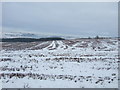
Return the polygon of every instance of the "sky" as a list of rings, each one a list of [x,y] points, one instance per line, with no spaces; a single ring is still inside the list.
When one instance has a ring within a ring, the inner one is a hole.
[[[4,2],[2,5],[2,22],[3,32],[26,32],[41,33],[61,35],[77,36],[82,37],[91,37],[99,35],[100,36],[107,36],[116,37],[118,34],[118,6],[117,2],[46,2],[15,2]]]

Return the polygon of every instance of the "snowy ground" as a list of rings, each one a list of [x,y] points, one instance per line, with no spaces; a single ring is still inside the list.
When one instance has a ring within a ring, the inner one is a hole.
[[[0,68],[2,72],[0,75],[0,77],[2,80],[2,87],[5,88],[118,88],[118,40],[116,39],[76,39],[72,40],[55,41],[39,42],[31,42],[27,43],[23,42],[13,43],[4,42],[3,45],[3,49],[0,51],[2,55],[0,58],[1,66]]]

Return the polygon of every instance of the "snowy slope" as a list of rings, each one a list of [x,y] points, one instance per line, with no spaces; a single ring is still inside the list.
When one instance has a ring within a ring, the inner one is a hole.
[[[118,43],[117,39],[96,39],[98,40],[92,39],[87,40],[85,39],[79,39],[77,40],[73,39],[75,40],[50,41],[44,42],[40,42],[20,43],[22,42],[16,43],[3,43],[3,50],[1,50],[2,56],[0,59],[2,66],[0,67],[2,72],[0,77],[2,80],[2,84],[3,88],[118,88]]]

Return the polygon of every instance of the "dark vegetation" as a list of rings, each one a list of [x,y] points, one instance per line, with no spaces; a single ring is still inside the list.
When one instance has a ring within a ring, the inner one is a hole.
[[[5,42],[31,42],[42,41],[46,41],[59,40],[65,40],[65,39],[58,37],[50,37],[48,38],[41,38],[37,39],[33,38],[4,38],[0,39],[0,41]]]
[[[35,38],[0,38],[0,42],[30,42],[43,41],[47,41],[60,40],[66,40],[64,38],[58,37],[49,37],[47,38],[37,38],[39,39]],[[105,37],[95,36],[97,37],[93,37],[79,38],[80,39],[111,39],[113,37]],[[117,39],[120,40],[120,38]],[[116,38],[117,38],[117,37],[116,36]]]

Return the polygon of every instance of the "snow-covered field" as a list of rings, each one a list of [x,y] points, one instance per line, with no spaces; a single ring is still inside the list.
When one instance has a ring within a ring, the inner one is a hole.
[[[0,77],[2,80],[2,87],[5,88],[118,88],[118,62],[119,64],[118,57],[118,40],[116,39],[76,39],[72,40],[55,41],[37,42],[28,42],[30,43],[22,42],[12,43],[4,42],[2,46],[4,48],[0,51],[2,55],[0,58],[1,66],[0,68],[2,72],[1,71]]]

